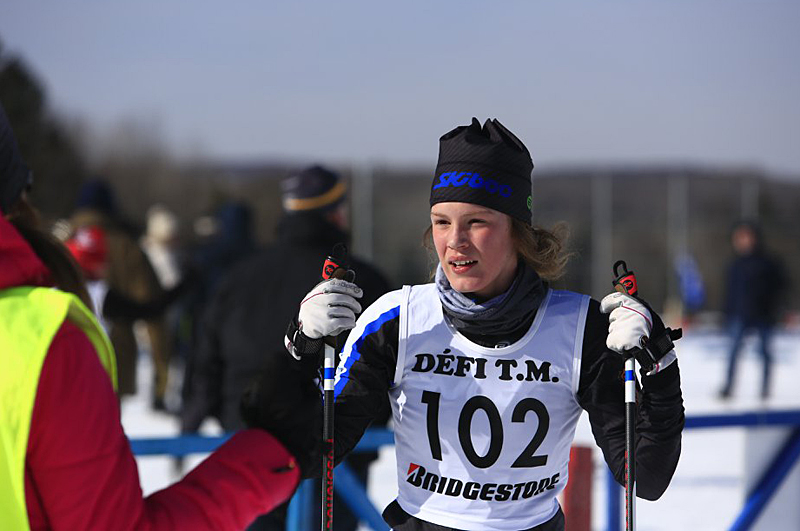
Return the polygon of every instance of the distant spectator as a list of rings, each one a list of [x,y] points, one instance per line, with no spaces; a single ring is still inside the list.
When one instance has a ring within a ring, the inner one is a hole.
[[[84,275],[88,292],[97,317],[104,329],[109,331],[109,319],[124,319],[128,320],[153,319],[162,316],[168,307],[181,295],[185,288],[185,283],[178,284],[161,293],[157,297],[144,301],[133,300],[108,285],[106,278],[108,267],[108,249],[105,231],[100,226],[86,226],[78,229],[73,237],[67,240],[65,244]]]
[[[86,287],[90,297],[93,309],[105,331],[109,333],[109,325],[102,316],[102,308],[108,289],[106,278],[108,266],[108,255],[107,244],[104,231],[98,226],[83,226],[73,236],[67,239],[64,243],[77,263],[86,281]]]
[[[94,179],[87,182],[81,188],[75,210],[70,221],[76,232],[84,227],[95,226],[102,228],[105,234],[108,257],[108,264],[105,277],[109,287],[134,301],[145,302],[160,297],[162,290],[152,266],[135,239],[119,216],[113,191],[106,181]],[[109,334],[116,354],[119,379],[119,396],[132,395],[137,392],[136,367],[138,347],[133,331],[133,321],[125,318],[113,318],[108,320]],[[167,386],[169,351],[163,319],[156,317],[146,321],[154,370],[154,381],[152,397],[152,407],[157,410],[165,410],[164,398]]]
[[[177,215],[163,204],[156,204],[147,210],[146,233],[140,238],[140,245],[148,257],[164,290],[171,290],[182,285],[181,296],[171,304],[164,315],[168,343],[173,360],[184,364],[190,355],[193,344],[191,332],[192,314],[190,293],[197,287],[199,279],[195,267],[190,264],[186,246],[181,237],[181,226]]]
[[[216,209],[212,217],[213,221],[212,228],[205,241],[195,251],[193,259],[202,272],[205,282],[206,292],[211,293],[230,267],[254,251],[255,245],[253,230],[253,217],[252,210],[247,204],[237,201],[232,201],[223,204]]]
[[[263,369],[276,366],[286,354],[284,344],[286,323],[296,315],[298,302],[307,291],[320,281],[322,264],[334,245],[347,240],[346,184],[337,174],[315,165],[282,182],[284,213],[277,226],[277,242],[237,266],[223,279],[208,306],[200,332],[193,389],[183,413],[183,431],[191,433],[197,430],[204,418],[213,415],[218,417],[225,431],[234,431],[245,427],[238,409],[244,387]],[[363,303],[370,304],[389,289],[387,281],[375,268],[355,257],[349,261],[364,292]],[[285,507],[259,519],[252,529],[285,529]],[[369,464],[378,457],[376,453],[352,455],[348,463],[365,482]],[[355,530],[358,520],[336,504],[337,530]],[[375,424],[385,424],[390,412],[387,399],[385,413]],[[340,337],[342,346],[347,334]]]
[[[162,288],[167,289],[175,287],[180,281],[182,277],[181,260],[179,245],[179,234],[180,226],[177,216],[164,205],[158,204],[150,208],[147,213],[147,223],[146,232],[140,242],[154,269]]]
[[[251,254],[256,249],[253,235],[252,212],[249,206],[242,202],[231,201],[222,204],[209,216],[204,216],[195,221],[195,232],[202,239],[189,252],[190,270],[196,278],[182,302],[185,306],[180,342],[188,344],[185,353],[185,368],[181,394],[184,403],[192,390],[194,380],[196,351],[200,332],[202,315],[214,290],[230,268]]]
[[[678,276],[681,298],[684,308],[688,312],[695,312],[701,309],[705,303],[706,293],[704,281],[696,260],[690,253],[683,253],[675,260],[675,269]]]
[[[740,222],[733,228],[731,241],[735,256],[728,268],[727,275],[725,310],[731,343],[725,384],[720,393],[720,398],[727,399],[731,396],[734,388],[737,363],[743,338],[748,331],[756,332],[759,339],[759,350],[763,363],[761,383],[761,396],[764,400],[769,397],[771,388],[771,377],[773,360],[770,345],[773,328],[777,320],[779,299],[787,280],[779,262],[765,250],[759,228],[756,224],[749,222]]]

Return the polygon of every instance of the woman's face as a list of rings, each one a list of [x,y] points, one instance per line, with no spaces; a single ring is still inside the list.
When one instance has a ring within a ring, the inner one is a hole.
[[[446,202],[435,204],[431,209],[432,232],[434,245],[445,275],[454,289],[462,293],[472,293],[483,299],[488,299],[503,293],[510,285],[515,275],[518,260],[511,234],[511,218],[507,215],[489,208],[469,203]]]

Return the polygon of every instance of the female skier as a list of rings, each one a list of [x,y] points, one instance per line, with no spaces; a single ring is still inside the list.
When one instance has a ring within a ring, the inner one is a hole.
[[[305,298],[286,338],[293,356],[318,363],[323,338],[351,328],[337,371],[335,389],[335,448],[337,461],[355,446],[388,393],[392,402],[397,462],[398,496],[382,514],[395,530],[564,530],[564,517],[556,498],[566,485],[569,453],[580,411],[587,411],[597,445],[620,484],[624,480],[625,420],[622,352],[639,346],[644,336],[657,363],[642,369],[636,440],[637,496],[651,500],[659,498],[669,484],[679,458],[684,415],[676,356],[660,318],[642,301],[616,292],[597,302],[586,295],[551,289],[547,283],[560,275],[566,262],[557,235],[531,225],[531,156],[522,142],[496,120],[487,120],[483,126],[475,118],[470,125],[458,127],[440,138],[440,153],[430,197],[431,239],[439,260],[434,283],[405,287],[381,297],[358,318],[360,288],[343,280],[322,281]]]

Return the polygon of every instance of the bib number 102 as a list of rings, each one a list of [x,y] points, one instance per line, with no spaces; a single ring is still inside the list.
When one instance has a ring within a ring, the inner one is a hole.
[[[458,425],[458,436],[464,454],[472,465],[478,468],[487,468],[493,465],[500,456],[504,438],[502,420],[497,407],[487,396],[474,396],[465,403],[459,416]],[[512,423],[523,423],[528,411],[533,411],[538,419],[538,426],[530,441],[511,466],[515,468],[526,468],[544,466],[547,462],[547,455],[534,455],[548,432],[550,420],[548,411],[542,402],[533,398],[525,398],[516,404],[512,413]],[[437,392],[423,391],[421,402],[427,405],[427,431],[432,458],[441,461],[442,457],[441,443],[439,431],[439,409],[441,394]],[[490,445],[485,455],[479,455],[472,444],[471,429],[473,417],[478,410],[482,410],[488,418],[490,433]]]

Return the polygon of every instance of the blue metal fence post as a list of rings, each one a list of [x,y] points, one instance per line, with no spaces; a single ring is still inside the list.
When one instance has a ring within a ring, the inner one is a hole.
[[[344,501],[355,515],[372,529],[378,531],[387,531],[390,529],[383,519],[381,515],[372,504],[369,499],[364,485],[360,482],[358,478],[345,463],[341,463],[336,468],[336,480],[338,484],[337,493]]]
[[[788,439],[746,500],[744,508],[730,529],[732,531],[745,531],[750,529],[782,482],[789,473],[800,456],[800,428],[793,430]]]
[[[311,507],[313,495],[313,489],[312,480],[306,478],[300,485],[291,500],[287,511],[286,526],[286,531],[312,531],[310,517],[313,508]]]
[[[607,531],[619,531],[621,528],[621,498],[622,488],[616,480],[612,472],[606,468],[607,499],[606,528]]]

